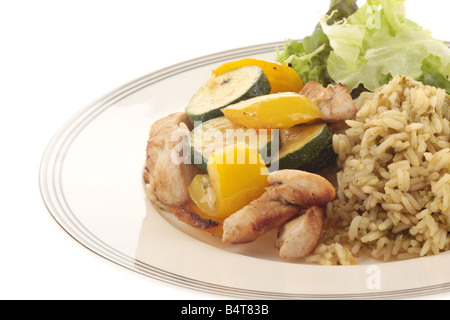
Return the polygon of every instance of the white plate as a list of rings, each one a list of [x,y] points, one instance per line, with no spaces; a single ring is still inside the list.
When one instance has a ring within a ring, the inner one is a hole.
[[[354,266],[324,266],[282,261],[277,257],[272,233],[265,235],[252,244],[239,246],[225,245],[211,235],[197,231],[179,222],[170,214],[158,211],[146,200],[142,180],[142,172],[149,129],[154,121],[172,112],[183,111],[191,96],[211,74],[211,70],[226,61],[247,57],[274,59],[276,47],[282,47],[284,43],[271,43],[262,45],[236,49],[203,57],[175,65],[147,75],[112,92],[78,113],[62,127],[50,143],[43,157],[40,174],[41,193],[48,210],[60,226],[83,246],[114,263],[149,277],[196,290],[239,298],[274,299],[306,299],[399,298],[450,290],[450,252],[435,256],[406,261],[384,263],[372,262]]]

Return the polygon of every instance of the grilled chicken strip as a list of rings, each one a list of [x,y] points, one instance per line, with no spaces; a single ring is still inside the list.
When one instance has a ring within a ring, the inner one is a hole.
[[[309,81],[298,94],[304,95],[319,107],[323,115],[322,119],[326,122],[338,122],[354,118],[357,112],[357,109],[349,92],[346,86],[341,84],[337,84],[326,88],[319,83],[314,81]]]
[[[261,235],[269,231],[277,228],[285,222],[299,213],[301,209],[299,206],[287,203],[279,199],[272,199],[266,191],[260,198],[254,200],[249,204],[240,210],[236,212],[223,221],[223,230],[222,241],[227,243],[238,244],[248,243],[253,241]]]
[[[289,221],[281,226],[278,231],[276,247],[279,251],[279,256],[284,259],[291,258],[299,258],[304,257],[312,252],[316,246],[322,234],[323,222],[323,209],[316,206],[310,208],[303,214]]]
[[[194,177],[200,171],[194,165],[180,161],[180,158],[174,158],[182,149],[183,143],[186,143],[186,138],[189,133],[189,128],[193,128],[185,112],[181,112],[172,114],[155,122],[151,128],[147,145],[145,170],[143,176],[146,187],[148,198],[161,209],[170,210],[170,207],[182,205],[191,199],[190,198],[187,187]]]
[[[293,170],[287,169],[273,172],[268,175],[268,181],[271,186],[265,190],[274,199],[281,199],[289,203],[298,205],[303,208],[308,208],[314,206],[322,206],[333,200],[336,194],[335,189],[331,183],[326,179],[319,175],[299,170]]]
[[[253,201],[248,205],[228,217],[223,223],[223,232],[222,241],[235,244],[246,243],[254,241],[261,235],[266,232],[277,228],[290,219],[297,215],[301,210],[314,206],[322,206],[334,199],[335,195],[335,190],[331,183],[322,177],[318,175],[298,170],[281,170],[269,174],[268,179],[270,185],[265,191],[261,197]]]

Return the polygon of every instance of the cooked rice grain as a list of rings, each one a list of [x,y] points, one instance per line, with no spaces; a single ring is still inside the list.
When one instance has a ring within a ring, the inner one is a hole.
[[[348,129],[333,136],[333,147],[338,156],[337,197],[335,201],[327,206],[326,230],[321,243],[307,261],[323,264],[351,264],[355,257],[366,254],[373,258],[386,261],[396,259],[400,260],[429,255],[435,255],[450,248],[450,179],[449,98],[444,90],[428,86],[403,76],[396,76],[391,82],[372,93],[363,93],[355,102],[359,110],[355,119],[347,121]]]

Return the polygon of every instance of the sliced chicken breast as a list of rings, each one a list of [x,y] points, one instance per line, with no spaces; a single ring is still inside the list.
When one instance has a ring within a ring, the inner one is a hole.
[[[308,208],[314,206],[322,206],[335,199],[336,193],[335,189],[331,183],[326,179],[319,175],[299,170],[286,169],[272,172],[268,176],[268,180],[270,187],[266,189],[272,199],[281,199],[286,202],[300,206],[303,208]]]
[[[322,119],[326,122],[331,122],[342,121],[354,118],[357,112],[357,109],[349,92],[346,86],[341,84],[337,84],[326,88],[321,84],[315,81],[307,82],[299,93],[299,94],[304,95],[319,107],[323,115]]]
[[[187,188],[194,176],[200,172],[195,166],[187,162],[183,162],[180,154],[187,139],[191,125],[185,113],[175,113],[157,121],[152,126],[150,131],[146,154],[146,163],[143,177],[146,184],[147,195],[149,199],[161,208],[168,211],[172,206],[179,206],[191,200]]]
[[[223,230],[222,241],[227,243],[238,244],[248,243],[253,241],[266,232],[277,228],[291,218],[299,213],[301,209],[299,206],[286,203],[278,199],[271,199],[269,193],[264,193],[261,197],[253,201],[248,205],[233,214],[226,219],[223,224]]]
[[[306,209],[314,206],[322,206],[331,201],[335,198],[335,190],[331,183],[322,177],[318,175],[298,170],[281,170],[269,174],[268,179],[270,185],[265,191],[261,197],[253,201],[248,205],[233,214],[226,219],[223,224],[223,234],[222,241],[235,244],[242,243],[247,243],[255,240],[261,235],[266,232],[277,228],[298,214],[302,209]]]
[[[278,231],[276,247],[279,251],[279,256],[284,259],[291,258],[298,258],[305,257],[313,251],[317,244],[322,234],[323,222],[323,209],[314,205],[312,208],[307,209],[305,213],[289,221],[281,226]]]

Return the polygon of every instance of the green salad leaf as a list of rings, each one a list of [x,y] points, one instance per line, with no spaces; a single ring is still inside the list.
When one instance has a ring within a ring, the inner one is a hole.
[[[353,94],[365,90],[373,90],[385,84],[396,75],[400,74],[421,81],[425,84],[444,88],[450,95],[450,50],[444,42],[433,38],[430,31],[424,29],[416,23],[406,18],[404,0],[368,0],[362,7],[358,8],[355,0],[332,0],[328,12],[321,18],[318,26],[310,36],[301,41],[287,40],[283,52],[277,52],[276,62],[289,62],[305,83],[309,81],[317,81],[325,85],[336,83],[344,83]]]
[[[326,85],[330,83],[331,81],[327,71],[327,59],[331,50],[328,39],[321,29],[316,29],[312,35],[307,37],[301,42],[289,40],[285,43],[285,47],[283,53],[278,53],[276,60],[281,63],[284,62],[288,62],[299,75],[305,84],[307,81],[316,81]]]
[[[277,56],[275,60],[280,63],[287,62],[294,68],[305,83],[309,81],[316,81],[324,85],[327,85],[333,82],[328,73],[327,66],[327,60],[332,49],[327,36],[323,31],[320,23],[310,36],[306,37],[301,41],[294,41],[290,39],[286,41],[283,53],[277,52]],[[327,14],[329,20],[327,23],[332,24],[349,16],[355,12],[358,8],[355,0],[331,0],[329,10]]]
[[[350,92],[361,85],[365,88],[372,91],[384,84],[392,77],[399,74],[414,78],[430,85],[438,85],[448,90],[450,83],[448,79],[450,72],[450,50],[444,42],[434,39],[429,31],[405,17],[404,0],[368,0],[366,4],[345,20],[330,25],[327,23],[329,16],[325,15],[320,22],[322,28],[330,43],[331,49],[327,62],[327,71],[334,82],[346,84]]]

